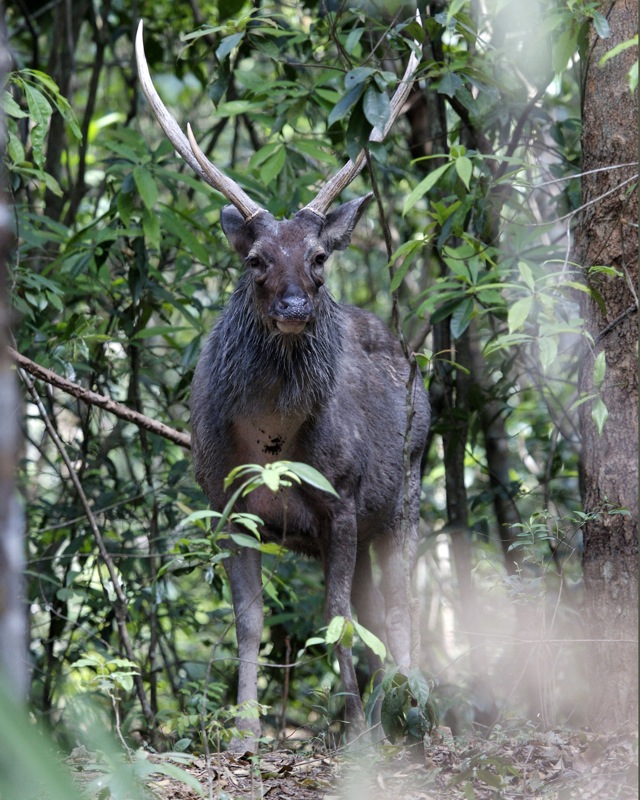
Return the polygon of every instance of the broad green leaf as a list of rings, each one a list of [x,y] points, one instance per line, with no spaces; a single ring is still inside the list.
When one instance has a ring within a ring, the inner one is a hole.
[[[281,144],[279,148],[275,150],[273,154],[264,162],[260,170],[260,177],[263,184],[268,185],[280,174],[286,162],[286,150],[285,146]]]
[[[470,187],[470,180],[472,175],[473,167],[471,160],[465,156],[461,156],[455,159],[455,169],[468,190]]]
[[[557,356],[558,340],[556,336],[548,335],[550,336],[542,336],[538,341],[538,346],[541,365],[544,372],[547,373],[554,362]]]
[[[598,398],[593,407],[591,416],[596,425],[599,435],[602,435],[603,429],[609,415],[608,409],[602,399]]]
[[[605,39],[610,38],[611,32],[608,20],[603,14],[597,11],[593,11],[593,20],[594,26],[598,35],[601,39]]]
[[[338,162],[334,155],[326,150],[323,145],[316,141],[307,139],[296,139],[291,146],[296,150],[317,160],[335,166]]]
[[[509,333],[513,333],[523,327],[528,317],[532,307],[533,301],[533,295],[527,295],[518,300],[509,308],[508,315],[508,323]]]
[[[223,61],[231,52],[236,46],[238,46],[244,37],[244,32],[236,33],[223,38],[220,44],[216,50],[216,56],[219,61]]]
[[[276,493],[282,488],[283,484],[281,474],[275,470],[270,470],[265,468],[262,473],[262,478],[265,486],[273,492]]]
[[[418,702],[419,706],[423,707],[428,701],[431,693],[428,681],[419,670],[414,669],[409,671],[407,678],[408,686],[411,693]]]
[[[25,82],[23,86],[29,109],[29,114],[34,123],[30,133],[33,157],[35,162],[40,169],[44,169],[45,160],[44,143],[49,119],[52,113],[52,109],[48,101],[45,97],[39,90]]]
[[[404,687],[393,686],[386,692],[381,705],[380,714],[381,723],[384,731],[389,740],[393,743],[404,733],[404,716],[403,709],[406,696],[406,691]]]
[[[575,52],[577,44],[577,32],[574,28],[570,28],[559,36],[553,48],[552,55],[552,66],[556,74],[560,74],[566,69],[569,62]]]
[[[202,519],[209,519],[214,517],[218,518],[221,516],[219,512],[214,511],[210,509],[202,509],[191,513],[180,522],[177,527],[179,528],[184,527],[195,521],[198,521]]]
[[[473,316],[474,308],[474,299],[469,297],[457,304],[451,316],[450,329],[452,337],[456,339],[460,337],[468,327]]]
[[[261,549],[261,542],[252,535],[242,533],[230,532],[229,537],[233,542],[239,546],[257,550]]]
[[[380,92],[373,86],[369,86],[365,93],[363,107],[366,118],[373,127],[383,131],[389,119],[390,113],[390,102],[386,92]]]
[[[287,469],[307,484],[315,488],[337,497],[340,497],[331,484],[319,471],[307,464],[300,462],[287,462]]]
[[[436,85],[438,94],[444,94],[453,98],[458,90],[464,87],[464,84],[461,78],[456,74],[452,72],[448,72]]]
[[[532,271],[530,267],[527,263],[523,261],[518,261],[518,269],[521,280],[525,283],[528,289],[533,293],[535,289],[535,283]]]
[[[10,116],[17,119],[26,118],[30,115],[21,109],[10,94],[6,90],[0,94],[0,107],[6,115]]]
[[[142,209],[142,218],[144,234],[147,241],[147,245],[152,248],[158,250],[160,249],[160,228],[158,216],[146,207]]]
[[[158,195],[158,189],[155,181],[149,170],[144,167],[139,165],[134,168],[133,173],[133,177],[139,194],[146,208],[152,211],[155,205]]]
[[[364,90],[364,84],[357,84],[341,98],[331,111],[328,118],[327,123],[329,127],[338,121],[342,119],[357,102],[360,98]]]
[[[253,169],[261,165],[279,149],[283,146],[281,141],[274,141],[263,146],[252,155],[249,161],[249,167]]]
[[[346,89],[350,90],[357,85],[362,83],[376,71],[372,68],[368,67],[358,67],[345,74],[344,83]]]
[[[386,648],[382,641],[369,630],[354,620],[353,625],[357,634],[358,634],[366,646],[367,646],[382,660],[384,660],[386,656]]]
[[[345,45],[345,50],[348,55],[352,54],[355,48],[359,43],[362,36],[365,32],[365,28],[356,28],[351,30],[346,40]]]
[[[409,211],[437,182],[440,177],[453,165],[449,162],[438,167],[419,183],[410,193],[405,202],[403,209],[403,215]]]
[[[220,104],[217,109],[216,114],[217,117],[233,117],[255,111],[260,109],[260,105],[252,101],[244,100],[233,100]]]
[[[594,385],[599,388],[604,382],[606,370],[606,358],[605,351],[601,349],[596,358],[594,364],[594,371],[593,375]]]
[[[346,619],[342,616],[336,616],[331,619],[325,635],[325,641],[329,644],[334,644],[341,640],[346,624]]]

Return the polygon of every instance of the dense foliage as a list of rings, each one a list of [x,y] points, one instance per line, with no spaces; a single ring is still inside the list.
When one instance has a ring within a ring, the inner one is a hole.
[[[580,536],[586,517],[579,500],[577,407],[587,402],[601,431],[608,412],[597,391],[605,379],[605,358],[594,360],[595,394],[580,397],[576,387],[584,336],[576,296],[588,291],[580,265],[571,262],[571,228],[579,201],[580,115],[577,67],[587,25],[608,37],[607,19],[590,2],[488,3],[486,13],[461,0],[428,4],[417,22],[409,4],[187,2],[83,2],[68,16],[65,3],[6,12],[15,65],[3,101],[9,129],[7,164],[18,242],[12,263],[16,350],[69,379],[186,432],[190,381],[200,347],[239,274],[217,220],[224,200],[192,175],[166,142],[142,99],[133,66],[132,41],[138,18],[145,19],[145,46],[154,81],[179,122],[191,124],[205,152],[276,216],[290,215],[311,199],[317,186],[366,142],[373,126],[384,127],[391,95],[412,48],[422,62],[406,115],[383,144],[370,146],[369,167],[344,196],[374,190],[377,203],[355,233],[352,248],[334,260],[330,283],[338,298],[372,309],[401,330],[429,385],[435,418],[424,478],[424,539],[416,581],[423,617],[421,669],[434,683],[441,715],[458,731],[474,721],[487,727],[523,715],[547,724],[584,722],[580,701],[584,678],[580,639]],[[56,725],[83,694],[127,737],[199,747],[203,737],[219,744],[234,701],[232,618],[222,562],[225,540],[213,536],[204,498],[194,481],[186,448],[61,392],[26,380],[23,485],[27,505],[33,710]],[[264,642],[263,699],[274,732],[307,725],[333,743],[330,721],[339,711],[335,670],[320,636],[322,594],[318,567],[276,550],[265,561],[265,594],[270,610]],[[625,513],[614,506],[589,513]],[[604,264],[602,275],[623,278]]]

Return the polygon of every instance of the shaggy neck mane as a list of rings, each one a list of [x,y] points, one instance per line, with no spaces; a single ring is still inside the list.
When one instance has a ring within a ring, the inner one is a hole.
[[[297,335],[282,334],[270,320],[264,320],[257,314],[253,294],[253,285],[249,275],[245,275],[238,284],[216,328],[217,337],[216,358],[221,367],[222,379],[216,388],[225,394],[224,405],[234,413],[254,414],[278,412],[284,415],[299,414],[310,415],[324,402],[334,386],[338,361],[342,350],[342,316],[339,305],[324,288],[320,289],[316,318],[309,322],[303,332]]]

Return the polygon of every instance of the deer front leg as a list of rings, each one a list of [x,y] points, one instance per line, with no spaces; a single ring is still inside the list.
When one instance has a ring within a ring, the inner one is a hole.
[[[410,668],[412,660],[411,611],[411,599],[408,593],[409,584],[416,553],[417,537],[412,535],[404,542],[397,532],[390,532],[387,536],[376,540],[374,545],[382,571],[381,587],[385,603],[385,618],[387,643],[397,665],[406,671]]]
[[[354,515],[334,518],[327,548],[325,554],[325,619],[327,623],[335,616],[351,617],[351,596],[357,553],[357,533]],[[339,665],[341,680],[345,694],[346,720],[349,725],[348,738],[352,738],[364,730],[364,714],[354,667],[351,649],[337,643],[335,650]]]
[[[261,568],[261,555],[257,550],[246,548],[240,548],[224,562],[230,583],[234,613],[239,660],[237,701],[239,705],[257,705],[258,658],[263,628],[263,614]],[[243,739],[233,739],[229,749],[257,751],[257,740],[260,735],[260,718],[246,718],[240,715],[236,718],[236,726],[243,735]]]

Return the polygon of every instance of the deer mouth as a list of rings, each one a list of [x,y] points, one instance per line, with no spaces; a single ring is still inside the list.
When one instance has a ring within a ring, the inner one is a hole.
[[[277,319],[275,322],[276,326],[281,333],[288,334],[300,334],[305,328],[308,322],[304,320],[288,319]]]

